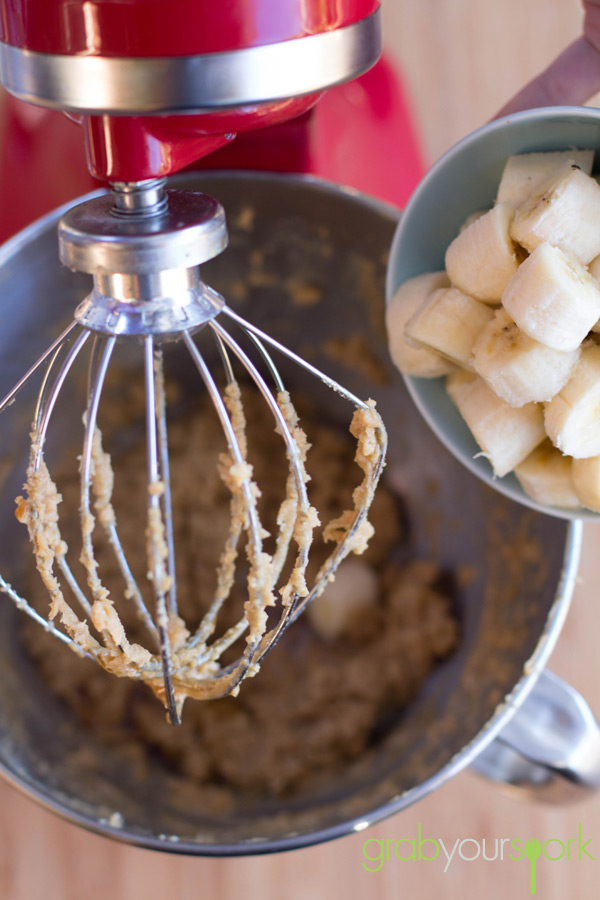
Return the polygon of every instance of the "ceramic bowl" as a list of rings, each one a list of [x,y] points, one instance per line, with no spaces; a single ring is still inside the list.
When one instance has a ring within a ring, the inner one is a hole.
[[[386,288],[388,302],[400,284],[409,278],[425,272],[443,269],[446,249],[469,213],[492,206],[506,159],[514,154],[575,148],[600,150],[600,109],[576,107],[553,107],[525,111],[493,121],[472,133],[455,145],[433,165],[413,194],[401,218],[391,246]],[[487,459],[480,455],[480,450],[464,421],[445,391],[444,378],[427,379],[404,376],[407,388],[419,411],[440,440],[473,473],[498,491],[531,508],[563,518],[598,520],[600,516],[591,510],[566,510],[539,504],[525,494],[514,474],[496,478]],[[594,168],[600,168],[600,155]]]

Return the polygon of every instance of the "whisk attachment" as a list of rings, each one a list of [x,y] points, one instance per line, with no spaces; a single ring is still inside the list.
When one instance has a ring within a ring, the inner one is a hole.
[[[345,555],[362,550],[370,532],[366,516],[385,460],[386,431],[372,403],[363,401],[229,308],[222,297],[201,281],[200,265],[221,251],[228,241],[223,210],[216,201],[203,195],[168,191],[155,180],[142,185],[123,185],[68,212],[59,224],[59,257],[70,267],[93,275],[93,290],[75,311],[75,319],[4,399],[0,411],[10,404],[37,370],[44,372],[33,420],[30,456],[23,497],[18,498],[18,518],[29,528],[36,565],[50,596],[49,621],[0,576],[0,588],[25,612],[77,652],[89,656],[112,673],[145,681],[164,703],[171,723],[179,722],[184,698],[212,699],[236,692],[242,680],[253,674],[286,627],[327,584]],[[219,475],[229,494],[230,525],[219,560],[213,600],[195,627],[187,626],[178,609],[175,530],[170,467],[164,343],[176,340],[186,348],[219,420],[226,445],[218,460]],[[273,354],[294,362],[356,407],[351,429],[358,443],[357,458],[364,480],[354,491],[353,508],[326,525],[323,534],[336,545],[308,587],[309,548],[320,517],[308,498],[306,463],[309,445]],[[97,420],[115,345],[125,338],[140,349],[144,377],[147,474],[145,544],[147,586],[139,583],[121,539],[113,503],[115,473]],[[60,495],[44,460],[46,439],[58,397],[75,363],[88,351],[88,387],[79,475],[79,569],[60,530]],[[259,506],[260,490],[251,464],[241,382],[254,385],[269,410],[287,461],[286,482],[269,548]],[[121,592],[108,591],[97,561],[95,543],[101,531],[121,579]],[[242,562],[246,579],[246,593],[240,613],[218,634],[219,621],[234,595]],[[213,337],[223,368],[225,388],[219,385],[198,336]],[[124,604],[134,609],[145,637],[138,642],[129,639],[119,613]]]

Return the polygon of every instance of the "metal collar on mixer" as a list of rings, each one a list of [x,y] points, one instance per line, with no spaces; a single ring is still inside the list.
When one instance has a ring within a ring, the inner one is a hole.
[[[381,52],[381,33],[380,14],[379,10],[366,18],[346,27],[309,36],[226,52],[164,58],[128,58],[40,53],[0,43],[0,77],[6,88],[17,97],[35,104],[77,113],[106,114],[198,113],[304,95],[323,90],[361,74],[377,60]]]
[[[227,246],[227,232],[223,208],[215,199],[204,194],[185,191],[162,191],[163,180],[158,179],[129,185],[113,185],[113,192],[89,200],[72,208],[61,217],[58,230],[61,262],[75,270],[93,274],[121,273],[144,274],[161,270],[197,266],[215,257]]]
[[[164,338],[202,326],[215,317],[224,305],[224,298],[201,281],[199,266],[217,255],[227,246],[228,238],[223,208],[216,200],[204,194],[181,191],[165,191],[162,178],[145,182],[113,185],[112,193],[91,199],[69,210],[59,221],[59,257],[68,268],[94,275],[94,288],[76,310],[75,319],[84,327],[104,334],[139,336],[151,334]]]

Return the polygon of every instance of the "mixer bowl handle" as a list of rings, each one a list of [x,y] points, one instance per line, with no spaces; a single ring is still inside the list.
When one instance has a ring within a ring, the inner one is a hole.
[[[600,726],[586,702],[574,688],[548,670],[542,670],[533,688],[520,708],[500,733],[477,757],[471,765],[472,770],[515,792],[545,802],[558,804],[580,799],[600,788]]]

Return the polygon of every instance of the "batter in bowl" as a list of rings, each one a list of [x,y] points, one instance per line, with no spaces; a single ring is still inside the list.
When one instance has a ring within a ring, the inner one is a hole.
[[[374,534],[358,560],[373,574],[377,588],[369,603],[351,611],[334,637],[320,633],[304,615],[293,624],[263,662],[259,677],[246,680],[238,696],[207,702],[188,701],[181,726],[174,728],[165,722],[164,712],[145,685],[126,679],[115,679],[90,661],[79,659],[35,626],[24,623],[28,648],[53,690],[92,734],[108,747],[126,744],[132,759],[142,768],[158,756],[176,777],[212,789],[211,796],[228,807],[239,796],[293,796],[357,758],[377,739],[382,719],[398,714],[418,693],[431,671],[457,647],[459,631],[443,576],[434,560],[416,560],[400,565],[393,557],[405,538],[399,501],[383,482],[376,493],[370,516]],[[222,451],[222,434],[213,417],[205,410],[170,423],[173,504],[180,512],[176,540],[181,617],[192,627],[212,602],[219,574],[214,563],[223,549],[230,525],[230,495],[213,461]],[[343,430],[312,420],[309,402],[301,412],[312,448],[306,460],[310,501],[323,522],[331,522],[330,535],[316,530],[308,574],[311,578],[331,551],[324,538],[335,538],[335,521],[352,509],[359,471],[354,460],[356,443]],[[262,402],[243,401],[256,452],[251,462],[263,492],[259,502],[261,520],[269,531],[278,516],[287,476],[284,459],[278,470],[271,445],[277,439]],[[123,544],[133,546],[143,524],[144,509],[132,509],[127,496],[115,489],[113,501]],[[128,450],[120,462],[131,496],[137,496],[146,483],[144,442]],[[94,549],[107,586],[118,585],[120,576],[109,546],[99,536]],[[73,469],[56,478],[66,502],[80,490]],[[132,605],[122,623],[132,643],[143,630]],[[143,580],[146,558],[131,559],[134,574]],[[245,585],[239,575],[231,590],[242,605]],[[223,629],[237,619],[223,607]],[[198,496],[191,498],[190,485],[203,484]],[[239,647],[232,646],[222,660],[239,655]],[[327,603],[327,591],[312,603]],[[277,549],[266,539],[266,548],[274,555]],[[362,442],[363,452],[368,457],[369,442]],[[48,602],[40,590],[40,603]]]

